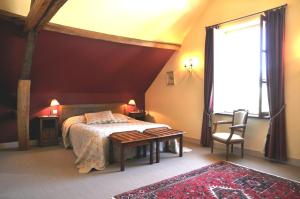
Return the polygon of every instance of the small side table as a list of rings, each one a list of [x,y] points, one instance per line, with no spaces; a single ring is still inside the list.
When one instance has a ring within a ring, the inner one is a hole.
[[[128,116],[133,118],[137,120],[145,121],[145,115],[146,115],[144,111],[139,111],[141,112],[130,112],[129,111]]]
[[[42,146],[47,146],[54,145],[58,144],[58,116],[40,116],[42,117],[38,117],[40,124],[39,141],[39,145]]]

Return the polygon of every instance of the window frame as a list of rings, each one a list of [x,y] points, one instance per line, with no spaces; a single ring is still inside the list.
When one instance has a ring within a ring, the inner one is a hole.
[[[247,115],[251,118],[262,119],[269,119],[270,117],[270,112],[263,112],[262,109],[262,100],[263,100],[262,96],[263,84],[268,85],[267,79],[263,79],[262,71],[263,69],[263,53],[267,54],[267,49],[264,49],[263,44],[263,31],[265,30],[264,27],[264,22],[266,22],[265,16],[261,14],[260,19],[260,65],[259,84],[259,108],[258,114],[251,114]],[[217,112],[219,113],[214,112],[214,114],[219,115],[232,116],[233,114],[233,112]],[[268,98],[268,93],[267,96]],[[265,42],[266,44],[266,41]],[[267,71],[266,72],[267,74]]]

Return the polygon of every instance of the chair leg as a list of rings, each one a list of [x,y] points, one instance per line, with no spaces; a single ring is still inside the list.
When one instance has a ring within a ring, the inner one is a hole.
[[[183,135],[180,135],[179,138],[179,157],[182,157],[183,155]]]
[[[244,155],[244,142],[242,142],[241,145],[241,156],[243,159]]]
[[[231,153],[233,153],[233,144],[231,144]]]
[[[229,144],[226,144],[226,161],[228,161],[229,148]]]
[[[213,153],[214,142],[212,138],[211,143],[211,153]]]

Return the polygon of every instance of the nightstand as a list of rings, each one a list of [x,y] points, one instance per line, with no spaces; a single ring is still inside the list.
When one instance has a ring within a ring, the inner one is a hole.
[[[128,116],[133,118],[139,120],[145,121],[145,115],[146,115],[144,111],[139,111],[141,112],[128,112]]]
[[[38,118],[40,122],[40,128],[39,141],[39,145],[41,146],[45,146],[54,145],[58,144],[58,117],[56,116],[40,116],[42,117],[38,117]]]

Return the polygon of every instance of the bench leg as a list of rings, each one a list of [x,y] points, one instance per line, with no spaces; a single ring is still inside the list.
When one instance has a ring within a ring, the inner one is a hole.
[[[146,157],[147,155],[147,145],[144,145],[143,148],[143,157]]]
[[[156,141],[156,163],[159,163],[160,161],[160,152],[159,143],[160,143],[158,139]]]
[[[179,151],[179,156],[182,157],[183,155],[183,137],[181,134],[179,137],[179,148],[180,146]]]
[[[136,157],[137,159],[141,158],[141,146],[138,146],[136,149]]]
[[[111,139],[109,142],[109,162],[110,164],[114,163],[114,157],[113,146],[113,142]]]
[[[125,161],[124,152],[124,148],[125,148],[123,144],[121,144],[120,147],[120,170],[123,171],[125,170]]]
[[[150,144],[150,164],[153,164],[153,141],[151,141]]]
[[[169,152],[169,141],[167,141],[169,140],[165,141],[165,151],[168,152]]]

